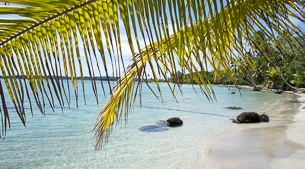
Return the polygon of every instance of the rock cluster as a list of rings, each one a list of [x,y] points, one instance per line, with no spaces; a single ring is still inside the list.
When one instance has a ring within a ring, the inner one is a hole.
[[[265,114],[263,114],[259,115],[258,113],[254,112],[243,112],[234,119],[233,118],[233,122],[238,123],[254,123],[265,122],[269,122],[269,116]]]

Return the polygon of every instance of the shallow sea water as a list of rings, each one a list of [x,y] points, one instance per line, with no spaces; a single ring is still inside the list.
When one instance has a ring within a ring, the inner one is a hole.
[[[106,100],[100,95],[100,104],[97,106],[91,90],[86,91],[87,105],[84,106],[83,99],[79,97],[79,108],[75,107],[74,99],[70,109],[66,108],[63,114],[59,108],[54,112],[48,109],[45,117],[36,109],[32,118],[30,112],[27,117],[27,128],[23,127],[16,115],[11,115],[11,129],[8,130],[6,138],[0,142],[0,168],[88,168],[119,169],[123,168],[138,169],[176,168],[187,169],[199,168],[204,160],[204,147],[206,142],[215,136],[237,125],[230,120],[243,111],[256,111],[260,113],[277,114],[281,110],[277,110],[277,105],[284,103],[291,104],[286,101],[293,95],[285,94],[278,95],[268,92],[254,92],[249,89],[241,89],[242,97],[236,88],[227,89],[221,86],[214,86],[217,101],[210,102],[201,94],[196,95],[191,85],[182,85],[183,97],[177,92],[178,103],[174,100],[165,84],[161,84],[164,103],[159,102],[144,84],[143,86],[142,99],[142,108],[137,104],[134,109],[130,112],[127,125],[115,126],[107,144],[100,151],[95,151],[94,125],[96,118]],[[161,120],[165,120],[171,117],[180,117],[184,122],[183,126],[174,128],[161,132],[143,132],[138,129],[144,126],[155,125]],[[227,110],[226,106],[241,106],[243,110]],[[88,80],[85,85],[91,86]],[[237,94],[230,94],[233,90]]]

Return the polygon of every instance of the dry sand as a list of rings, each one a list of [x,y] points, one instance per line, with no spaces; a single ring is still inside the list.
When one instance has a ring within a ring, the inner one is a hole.
[[[235,128],[226,132],[218,137],[210,141],[205,149],[206,150],[205,155],[206,160],[204,168],[211,169],[286,169],[290,168],[297,169],[305,169],[305,108],[305,94],[296,94],[302,97],[298,98],[301,103],[298,113],[293,116],[291,115],[279,115],[282,117],[273,118],[271,123],[245,124],[240,124],[242,127]]]

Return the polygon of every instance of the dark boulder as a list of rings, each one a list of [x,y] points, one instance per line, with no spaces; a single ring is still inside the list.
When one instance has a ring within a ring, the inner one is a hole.
[[[167,118],[166,122],[169,127],[177,127],[182,125],[183,123],[183,121],[178,117],[173,117],[168,119]]]
[[[236,117],[236,122],[239,123],[256,123],[260,122],[259,114],[258,114],[255,112],[244,112],[242,113]]]
[[[233,122],[240,123],[254,123],[265,122],[269,122],[269,118],[268,115],[264,114],[260,115],[258,113],[254,112],[243,112],[234,119]]]

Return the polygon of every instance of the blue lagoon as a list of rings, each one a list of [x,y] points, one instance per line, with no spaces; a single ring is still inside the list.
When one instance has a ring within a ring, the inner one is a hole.
[[[281,95],[276,95],[270,92],[254,92],[249,89],[241,89],[241,96],[236,88],[227,89],[222,86],[214,86],[217,101],[208,101],[204,95],[196,95],[191,85],[182,85],[182,95],[177,91],[178,104],[173,98],[166,84],[161,84],[164,101],[162,104],[143,84],[142,99],[142,106],[136,105],[129,115],[127,124],[116,125],[108,142],[101,150],[95,151],[94,125],[98,114],[106,100],[100,93],[100,102],[98,106],[91,91],[86,91],[87,105],[85,106],[81,97],[79,99],[79,108],[76,108],[74,99],[70,109],[66,108],[62,114],[60,107],[54,111],[47,109],[46,116],[41,115],[38,109],[34,110],[34,118],[28,111],[26,128],[23,127],[18,117],[11,110],[11,129],[8,130],[6,138],[0,142],[0,168],[96,168],[111,169],[130,168],[134,169],[175,168],[188,169],[199,168],[205,164],[205,146],[208,141],[226,131],[239,126],[230,120],[243,111],[255,111],[261,113],[266,112],[271,118],[271,123],[259,125],[271,125],[280,115],[290,110],[291,115],[297,111],[291,109],[296,103],[289,102],[295,95],[285,93]],[[143,132],[138,129],[148,125],[152,125],[171,117],[180,117],[184,122],[183,126],[174,128],[161,132]],[[229,106],[241,106],[243,110],[230,110],[225,108]],[[92,85],[87,80],[84,85]],[[233,90],[237,94],[230,94]]]

